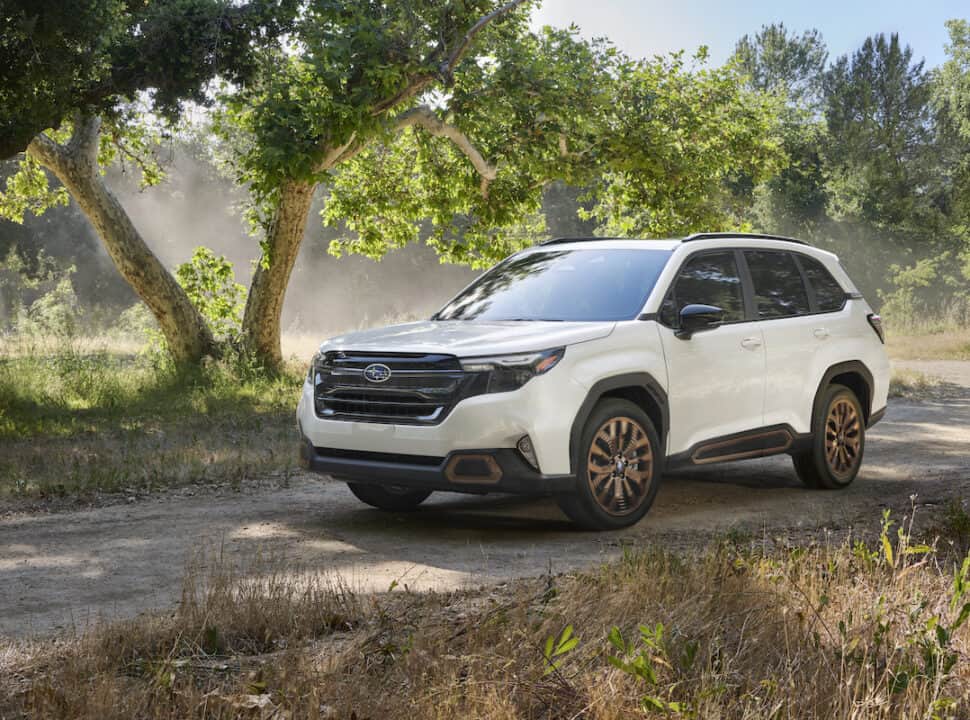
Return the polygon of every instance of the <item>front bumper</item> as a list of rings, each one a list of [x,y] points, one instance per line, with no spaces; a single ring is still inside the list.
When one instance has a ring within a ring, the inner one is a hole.
[[[297,421],[301,433],[313,447],[355,451],[360,454],[377,453],[444,458],[457,451],[473,452],[483,449],[514,449],[522,436],[529,435],[536,453],[541,474],[554,476],[573,473],[569,442],[573,422],[587,394],[587,388],[573,381],[567,365],[571,357],[568,352],[560,365],[568,369],[562,372],[559,366],[547,374],[534,378],[514,392],[483,394],[461,400],[440,423],[434,425],[396,424],[322,418],[315,414],[312,386],[305,382],[297,411]]]
[[[303,436],[300,451],[301,466],[311,471],[331,475],[340,480],[368,484],[384,485],[434,491],[448,491],[478,494],[501,493],[535,496],[545,496],[570,493],[575,489],[575,477],[571,475],[544,475],[535,470],[512,448],[455,451],[444,457],[434,457],[345,450],[315,447],[307,438]]]

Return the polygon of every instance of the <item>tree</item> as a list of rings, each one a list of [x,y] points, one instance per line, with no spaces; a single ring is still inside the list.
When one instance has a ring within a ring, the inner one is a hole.
[[[101,177],[102,161],[121,151],[141,166],[147,185],[160,180],[157,164],[152,161],[144,128],[134,121],[133,102],[145,103],[141,91],[150,91],[150,108],[163,117],[176,118],[184,101],[207,102],[206,86],[217,75],[242,85],[253,68],[253,48],[283,32],[295,8],[294,0],[268,0],[239,5],[227,0],[156,0],[148,3],[102,0],[80,4],[61,0],[39,4],[25,0],[14,0],[3,5],[3,20],[12,31],[0,40],[0,57],[8,61],[0,80],[0,100],[10,109],[0,133],[0,148],[8,154],[25,150],[18,173],[8,180],[0,201],[0,215],[14,221],[68,200],[65,190],[74,198],[97,231],[120,272],[153,313],[176,361],[193,362],[215,350],[211,330],[180,286],[152,252]],[[45,169],[53,173],[64,187],[51,189]],[[45,63],[35,62],[37,55],[45,56]]]
[[[250,348],[269,367],[281,363],[280,320],[286,288],[305,231],[307,216],[317,185],[337,167],[366,152],[378,139],[419,130],[452,143],[456,155],[448,158],[461,179],[480,174],[481,181],[475,183],[496,214],[510,212],[510,197],[498,191],[498,170],[471,142],[464,127],[447,121],[447,113],[432,106],[436,95],[461,94],[462,78],[486,71],[481,36],[495,23],[505,21],[514,29],[504,35],[512,41],[525,34],[526,14],[516,12],[525,0],[497,4],[483,0],[455,4],[426,0],[389,4],[316,0],[309,3],[296,26],[293,44],[266,54],[259,82],[225,99],[229,108],[221,123],[222,133],[230,138],[241,132],[251,138],[237,158],[240,180],[249,186],[254,198],[252,220],[263,233],[262,256],[251,283],[242,328]],[[370,241],[365,223],[355,224],[348,214],[349,225],[360,232],[363,246]],[[419,208],[402,191],[399,202],[413,211]]]
[[[820,118],[824,96],[823,89],[828,52],[820,33],[815,28],[798,34],[780,24],[764,25],[754,36],[745,35],[736,45],[735,58],[746,77],[749,89],[775,94],[784,99],[780,114],[781,136],[787,161],[779,172],[768,181],[752,189],[750,212],[754,224],[760,230],[799,235],[811,235],[825,216],[827,197],[821,152],[825,130]]]
[[[970,142],[970,20],[951,20],[946,23],[950,38],[947,48],[948,59],[938,71],[935,86],[936,101],[940,107],[944,108],[964,138]]]
[[[648,232],[694,226],[723,219],[710,200],[711,190],[733,166],[765,171],[775,153],[769,100],[742,90],[736,71],[687,70],[681,58],[634,63],[604,42],[581,42],[576,29],[531,31],[520,1],[499,5],[480,0],[455,6],[424,0],[402,4],[312,2],[298,24],[292,49],[270,53],[258,82],[227,98],[219,132],[228,140],[236,139],[238,176],[253,192],[252,220],[263,233],[263,254],[248,296],[243,328],[251,347],[269,366],[280,362],[280,314],[287,282],[305,231],[307,213],[318,182],[327,184],[323,221],[345,231],[333,248],[379,257],[388,249],[416,240],[422,227],[443,260],[484,265],[529,243],[544,229],[540,212],[543,188],[555,180],[592,188],[598,222]]]
[[[855,218],[887,229],[902,228],[917,235],[931,233],[939,224],[933,201],[938,189],[938,170],[934,150],[934,118],[930,102],[932,87],[922,61],[914,62],[911,48],[901,46],[898,35],[882,36],[869,37],[853,55],[839,57],[827,74],[825,114],[828,132],[825,152],[829,174],[832,209],[837,216]]]
[[[590,193],[596,204],[587,214],[601,221],[606,232],[619,235],[670,236],[742,223],[739,210],[733,206],[731,183],[742,175],[755,184],[775,174],[784,160],[778,126],[779,103],[775,97],[744,88],[744,77],[734,64],[712,69],[705,68],[706,49],[696,56],[698,67],[688,67],[682,53],[638,63],[619,83],[608,112],[608,142],[603,151],[604,166]]]
[[[749,79],[750,87],[763,92],[783,94],[790,106],[795,108],[813,110],[818,108],[823,98],[823,79],[828,56],[828,52],[821,35],[816,29],[804,31],[800,36],[788,30],[783,23],[763,25],[761,30],[753,36],[745,35],[737,42],[735,56],[741,69]]]

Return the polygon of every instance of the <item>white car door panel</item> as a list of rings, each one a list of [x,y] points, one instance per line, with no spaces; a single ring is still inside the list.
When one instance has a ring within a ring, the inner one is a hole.
[[[677,338],[674,330],[662,326],[661,333],[668,369],[669,385],[668,400],[671,426],[669,436],[669,454],[685,452],[702,441],[761,427],[764,396],[765,353],[762,333],[758,322],[742,322],[695,334],[688,340]]]
[[[760,427],[762,423],[764,396],[765,356],[764,338],[759,323],[750,321],[746,316],[738,256],[731,248],[699,253],[687,259],[675,278],[661,309],[661,334],[668,375],[668,402],[670,418],[667,453],[675,454],[687,451],[700,442]],[[724,324],[714,329],[700,331],[687,338],[677,336],[679,312],[689,304],[713,305],[724,310]]]

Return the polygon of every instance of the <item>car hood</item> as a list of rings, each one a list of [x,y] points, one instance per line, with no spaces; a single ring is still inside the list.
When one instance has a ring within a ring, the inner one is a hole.
[[[468,357],[543,350],[597,339],[609,335],[615,326],[614,322],[499,321],[491,322],[460,321],[420,321],[344,334],[325,341],[320,348],[321,352],[333,350],[418,353],[440,353]]]

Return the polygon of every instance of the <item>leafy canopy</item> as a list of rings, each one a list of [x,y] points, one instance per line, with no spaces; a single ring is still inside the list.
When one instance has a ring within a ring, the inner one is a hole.
[[[84,0],[5,0],[0,6],[0,100],[4,118],[0,122],[0,158],[9,158],[24,150],[34,136],[50,128],[57,128],[77,112],[111,115],[143,91],[148,91],[152,109],[170,119],[177,116],[184,101],[208,102],[207,86],[216,75],[234,83],[244,83],[254,70],[254,50],[287,29],[298,0],[251,0],[243,4],[229,0]]]
[[[777,101],[744,85],[737,67],[707,69],[704,52],[691,64],[682,55],[634,63],[606,42],[581,40],[577,28],[531,30],[522,7],[502,15],[465,43],[470,27],[503,5],[480,0],[453,4],[422,0],[400,3],[310,1],[287,44],[264,53],[257,79],[241,90],[228,87],[217,126],[219,134],[233,146],[236,173],[253,193],[252,222],[268,232],[281,195],[291,182],[325,183],[328,194],[322,220],[343,232],[332,248],[380,257],[388,249],[416,240],[422,230],[445,260],[485,264],[531,241],[544,229],[539,209],[544,188],[555,179],[591,188],[592,216],[605,228],[634,233],[665,234],[732,222],[719,206],[723,181],[741,170],[759,178],[773,170],[781,158],[774,117]]]

